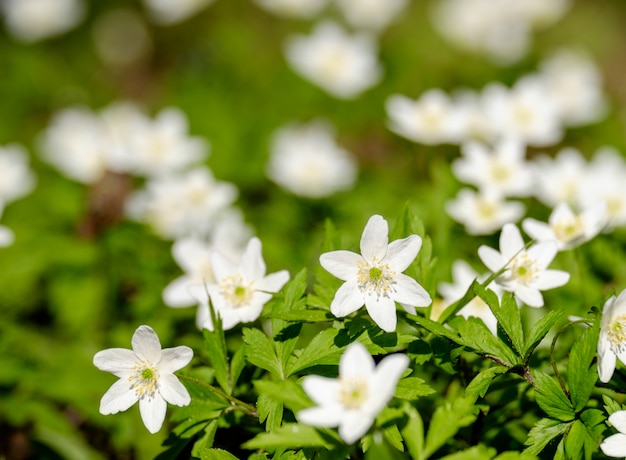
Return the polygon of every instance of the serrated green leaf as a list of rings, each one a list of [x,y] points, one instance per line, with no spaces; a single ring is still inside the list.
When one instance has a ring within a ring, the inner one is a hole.
[[[233,455],[226,450],[215,448],[209,448],[201,451],[196,455],[202,460],[239,460]]]
[[[481,445],[479,445],[452,454],[441,457],[441,460],[487,460],[492,459],[495,454],[497,453],[496,449]]]
[[[413,401],[417,400],[420,397],[427,396],[436,392],[435,390],[422,379],[414,377],[409,377],[399,380],[398,382],[394,396],[398,398]]]
[[[407,351],[408,356],[419,365],[423,364],[432,358],[432,349],[429,343],[422,339],[419,338],[412,341],[408,344]]]
[[[474,422],[478,414],[478,409],[468,398],[458,398],[451,403],[447,400],[435,410],[426,436],[424,452],[424,458],[428,458],[447,442],[451,438],[455,435],[460,428],[467,426]]]
[[[282,426],[273,432],[267,433],[260,433],[250,440],[244,443],[242,447],[246,449],[266,449],[271,450],[279,448],[318,447],[329,449],[333,447],[334,443],[332,438],[322,435],[321,432],[310,426],[293,423],[289,423]]]
[[[229,378],[228,369],[227,353],[224,340],[223,331],[217,327],[213,332],[205,328],[203,332],[204,337],[209,359],[215,373],[215,377],[220,386],[226,393],[230,394],[232,391]]]
[[[492,334],[490,330],[478,318],[470,317],[466,319],[462,317],[458,317],[454,319],[454,324],[459,332],[462,342],[467,346],[475,350],[476,352],[493,356],[499,358],[502,362],[506,363],[511,367],[519,363],[519,359],[511,349],[503,342]]]
[[[413,459],[423,459],[424,443],[424,428],[422,419],[417,410],[406,402],[403,406],[403,411],[408,415],[408,422],[401,428],[401,433],[409,453]]]
[[[242,332],[245,349],[246,359],[252,364],[268,371],[277,378],[284,379],[281,366],[271,341],[263,332],[257,329],[249,328],[244,328]]]
[[[508,452],[504,452],[493,459],[496,460],[536,460],[538,456],[529,454],[525,452],[516,452],[510,451]]]
[[[597,380],[598,374],[595,368],[595,364],[594,360],[596,355],[599,331],[599,322],[597,319],[591,328],[586,328],[581,338],[574,342],[567,365],[567,378],[570,395],[572,403],[576,412],[582,410],[589,398]]]
[[[276,431],[281,425],[283,413],[283,406],[282,402],[272,397],[265,393],[260,393],[256,405],[259,416],[259,420],[261,423],[266,422],[266,431],[271,432]]]
[[[327,311],[318,309],[310,309],[303,310],[298,310],[279,313],[272,313],[272,317],[278,319],[286,321],[295,322],[299,321],[312,323],[333,321],[333,317],[331,313]]]
[[[532,375],[536,384],[535,391],[535,398],[537,403],[546,414],[555,419],[565,422],[573,420],[575,413],[571,403],[556,379],[540,371],[534,371]]]
[[[479,374],[475,376],[465,390],[465,396],[475,402],[480,397],[484,397],[490,385],[494,378],[508,371],[508,369],[503,366],[494,366],[480,372]]]
[[[536,423],[530,431],[527,439],[524,444],[528,446],[524,451],[525,453],[536,456],[545,448],[550,441],[566,432],[571,423],[563,423],[557,420],[547,418],[543,418]]]
[[[335,343],[335,339],[339,333],[339,329],[329,328],[319,332],[291,363],[288,367],[287,374],[292,375],[313,366],[323,364],[338,363],[342,350]]]
[[[202,458],[206,458],[202,455],[207,451],[210,450],[213,444],[218,424],[218,420],[213,420],[204,427],[204,432],[200,438],[195,442],[191,452],[193,456]]]
[[[233,387],[235,387],[243,370],[245,366],[245,351],[244,347],[239,347],[233,355],[231,361],[230,365],[231,383]]]
[[[290,380],[280,381],[257,380],[253,382],[255,388],[259,394],[265,394],[283,403],[288,408],[294,412],[296,412],[312,405],[312,402],[300,385]]]
[[[566,457],[570,460],[578,460],[583,458],[583,447],[586,435],[587,435],[586,430],[583,424],[580,420],[575,420],[571,425],[564,438],[564,446]]]
[[[563,310],[554,310],[550,311],[538,321],[532,328],[526,340],[524,357],[524,361],[527,361],[537,346],[543,339],[549,331],[563,316]]]
[[[511,293],[507,292],[504,293],[500,302],[494,292],[483,287],[482,285],[476,284],[473,289],[477,295],[488,304],[498,322],[499,327],[503,330],[512,347],[521,358],[524,354],[525,348],[524,336],[519,308]]]
[[[416,322],[430,332],[438,336],[442,336],[447,338],[461,345],[464,345],[459,335],[455,332],[450,330],[445,327],[440,323],[418,315],[412,315],[408,314],[407,318],[412,320]]]

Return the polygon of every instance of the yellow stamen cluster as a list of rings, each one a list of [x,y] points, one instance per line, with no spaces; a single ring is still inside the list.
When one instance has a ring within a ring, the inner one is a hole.
[[[584,232],[583,222],[580,216],[578,216],[568,219],[564,219],[557,222],[552,226],[554,232],[558,239],[564,243],[567,243],[582,237]]]
[[[490,169],[490,174],[493,180],[499,183],[504,183],[511,179],[512,171],[509,165],[505,164],[500,161],[494,161],[490,166],[489,171]]]
[[[519,254],[511,261],[505,274],[507,278],[526,284],[532,282],[536,277],[539,271],[535,260],[530,257],[524,250],[523,252]]]
[[[610,344],[612,350],[615,354],[619,354],[623,352],[626,348],[626,315],[620,315],[615,317],[614,317],[608,327],[608,336]]]
[[[344,407],[348,409],[357,409],[361,407],[368,397],[368,384],[364,379],[358,378],[346,378],[340,379],[339,400]]]
[[[128,377],[130,384],[130,388],[134,390],[139,400],[146,397],[150,399],[153,398],[158,391],[158,381],[159,377],[158,370],[148,362],[143,362],[136,365],[132,370],[133,373]]]
[[[224,297],[231,307],[238,308],[247,305],[250,301],[253,295],[254,291],[252,288],[251,283],[245,281],[239,273],[235,275],[231,275],[224,277],[219,285],[220,294]]]
[[[390,269],[389,264],[381,264],[375,256],[370,262],[362,261],[358,261],[358,268],[357,279],[358,285],[362,292],[371,294],[374,293],[378,296],[387,296],[395,283],[394,278],[396,273]]]

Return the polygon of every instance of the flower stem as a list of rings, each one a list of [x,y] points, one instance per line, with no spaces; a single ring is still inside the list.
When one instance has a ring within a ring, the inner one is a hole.
[[[176,375],[181,379],[200,386],[229,401],[233,408],[253,417],[258,418],[259,416],[256,408],[252,405],[244,402],[226,393],[219,388],[209,384],[196,378],[183,375]]]

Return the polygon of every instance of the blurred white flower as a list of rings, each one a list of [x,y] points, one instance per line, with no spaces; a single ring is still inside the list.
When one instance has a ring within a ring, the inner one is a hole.
[[[572,0],[526,0],[522,2],[513,2],[521,15],[524,18],[534,27],[544,27],[549,26],[558,21],[568,10]]]
[[[349,99],[354,98],[377,83],[381,79],[382,69],[377,59],[377,44],[371,37],[361,34],[352,36],[348,34],[339,26],[332,22],[325,21],[317,25],[310,36],[293,36],[288,39],[285,46],[285,53],[287,60],[294,70],[306,79],[319,86],[334,96],[343,99]]]
[[[407,0],[337,0],[337,5],[349,24],[358,29],[366,29],[376,32],[385,28],[407,5]]]
[[[0,248],[10,246],[14,241],[15,237],[13,232],[7,226],[0,225]],[[1,219],[4,209],[4,203],[0,201],[0,217]]]
[[[329,0],[254,0],[259,6],[279,16],[299,18],[312,18],[320,12],[327,4]]]
[[[554,158],[544,155],[537,156],[533,161],[532,167],[534,172],[535,182],[534,196],[548,206],[554,207],[563,202],[575,207],[579,205],[581,192],[586,179],[586,172],[588,167],[585,159],[578,150],[571,148],[562,148]]]
[[[230,206],[237,196],[237,189],[233,184],[216,181],[208,168],[198,167],[184,173],[150,179],[146,184],[146,189],[135,192],[127,203],[127,213],[134,219],[148,223],[157,234],[164,238],[171,239],[176,239],[189,236],[203,238],[210,233],[212,222],[220,212],[225,210]]]
[[[405,96],[399,95],[391,95],[386,102],[386,110],[390,119],[389,128],[399,135],[416,142],[429,145],[459,142],[463,125],[463,119],[446,93],[438,89],[433,89],[424,93],[416,100],[412,100]]]
[[[623,363],[626,363],[626,289],[617,296],[613,295],[605,302],[602,314],[600,334],[597,348],[598,356],[598,369],[600,382],[607,383],[611,378],[615,370],[617,358]]]
[[[213,0],[142,0],[152,20],[156,23],[164,25],[169,25],[181,22],[192,16],[213,2]]]
[[[28,155],[25,149],[19,145],[14,144],[0,147],[0,202],[9,203],[28,194],[33,190],[35,183],[35,178],[28,164]]]
[[[3,0],[0,4],[0,9],[3,13],[7,27],[14,37],[24,42],[35,42],[50,37],[62,34],[76,26],[83,18],[85,14],[85,6],[83,0]]]
[[[557,253],[556,241],[548,241],[537,243],[526,249],[524,242],[518,228],[513,224],[505,224],[500,235],[500,252],[488,246],[479,246],[478,254],[483,263],[494,273],[504,268],[504,272],[496,278],[495,282],[505,291],[512,292],[517,299],[532,307],[542,307],[544,303],[541,291],[561,286],[569,281],[570,274],[563,271],[546,269]]]
[[[460,190],[455,198],[446,202],[445,207],[446,212],[455,220],[464,225],[468,234],[473,235],[484,235],[493,233],[499,229],[506,223],[510,223],[517,222],[523,215],[525,211],[525,207],[522,203],[514,201],[505,201],[501,195],[492,193],[476,191],[468,188],[465,188]]]
[[[603,228],[606,224],[607,220],[606,215],[606,204],[602,201],[598,201],[595,205],[589,207],[578,214],[574,213],[566,203],[562,203],[556,206],[550,216],[548,223],[541,222],[532,218],[523,219],[522,226],[525,232],[532,238],[538,241],[556,241],[558,250],[561,251],[573,248],[595,237]]]
[[[615,412],[609,416],[608,421],[612,426],[618,430],[618,433],[612,435],[603,440],[599,447],[605,455],[611,457],[622,458],[626,457],[626,410],[621,410]]]
[[[525,147],[521,142],[508,138],[496,143],[492,149],[482,144],[471,142],[463,144],[461,150],[462,156],[452,162],[452,170],[458,179],[462,182],[476,186],[479,190],[500,195],[504,197],[515,196],[528,196],[533,189],[532,176],[531,172],[525,161]]]
[[[190,404],[190,396],[187,390],[173,373],[188,364],[194,355],[190,347],[184,346],[162,349],[158,336],[151,327],[142,325],[134,333],[132,339],[132,349],[113,348],[100,351],[93,358],[94,365],[99,369],[113,374],[119,378],[102,397],[100,404],[100,413],[104,415],[113,414],[126,410],[138,401],[141,415],[144,424],[151,434],[159,431],[165,418],[167,402],[180,407]]]
[[[213,330],[214,326],[209,311],[209,297],[217,315],[221,318],[223,329],[228,330],[240,323],[252,322],[259,317],[265,304],[271,299],[273,294],[279,291],[289,279],[289,273],[285,270],[266,275],[266,266],[262,256],[261,241],[254,236],[248,243],[237,264],[217,250],[211,253],[210,260],[216,282],[205,285],[194,285],[189,288],[189,292],[200,302],[200,323],[202,328]]]
[[[482,94],[469,90],[459,90],[454,93],[453,98],[454,112],[459,118],[459,129],[460,135],[458,136],[459,142],[466,141],[474,141],[486,143],[495,142],[499,134],[494,132],[494,128],[490,123],[483,107]]]
[[[339,427],[339,436],[348,444],[354,443],[368,431],[377,416],[393,397],[398,381],[409,364],[408,356],[401,354],[394,354],[384,357],[377,366],[363,344],[355,341],[347,347],[339,362],[339,377],[335,379],[314,375],[305,376],[302,383],[304,390],[317,406],[300,410],[296,415],[299,422],[318,427]]]
[[[313,122],[308,124],[298,125],[292,124],[282,127],[274,134],[271,149],[271,153],[267,169],[267,174],[269,178],[282,187],[299,196],[314,198],[323,198],[340,191],[350,189],[356,180],[357,170],[356,163],[349,153],[336,144],[330,125],[320,122]]]
[[[453,283],[448,283],[442,282],[438,284],[438,291],[443,297],[443,304],[440,308],[443,310],[463,297],[474,280],[479,276],[465,260],[456,260],[452,266],[452,275]],[[497,336],[497,320],[490,308],[480,297],[476,296],[465,306],[457,313],[465,318],[474,317],[481,319],[493,334]],[[500,289],[493,281],[487,287],[499,294]]]
[[[388,243],[388,223],[381,215],[374,215],[368,221],[363,232],[360,243],[361,255],[350,251],[340,250],[323,253],[320,257],[320,263],[323,268],[344,282],[337,291],[330,307],[333,314],[338,317],[343,317],[357,310],[364,305],[373,321],[382,329],[388,332],[394,332],[397,324],[396,309],[396,301],[408,312],[415,315],[415,306],[428,306],[432,301],[427,291],[412,278],[402,273],[413,261],[421,248],[422,240],[418,235],[411,235],[405,238]]]

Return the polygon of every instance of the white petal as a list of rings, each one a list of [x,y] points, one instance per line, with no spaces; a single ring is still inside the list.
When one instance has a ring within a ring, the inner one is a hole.
[[[606,383],[610,381],[614,372],[616,365],[616,355],[612,351],[608,342],[608,338],[602,335],[602,332],[601,335],[598,346],[598,371],[600,382]]]
[[[409,237],[391,242],[388,247],[384,262],[390,265],[390,269],[399,273],[404,271],[413,262],[420,250],[422,245],[422,239],[417,235],[410,235]]]
[[[622,433],[626,434],[626,410],[621,410],[615,412],[609,416],[608,420],[616,429]],[[626,445],[623,446],[626,448]]]
[[[606,455],[610,457],[626,457],[626,434],[618,433],[605,439],[600,445],[602,452]]]
[[[341,420],[339,428],[339,436],[348,444],[352,444],[363,436],[369,429],[374,422],[374,418],[360,412],[354,411],[349,411],[344,413],[343,420]]]
[[[104,415],[114,414],[126,410],[134,404],[138,399],[135,392],[130,389],[130,384],[127,379],[120,379],[113,384],[101,399],[99,411]]]
[[[360,377],[369,380],[374,371],[375,364],[373,359],[363,344],[359,342],[352,342],[346,349],[340,360],[339,367],[339,372],[340,378]]]
[[[386,357],[380,362],[376,368],[374,377],[371,381],[370,387],[371,397],[368,398],[367,407],[368,412],[375,416],[383,409],[392,398],[399,380],[403,373],[407,368],[409,364],[409,360],[407,356],[402,354],[394,354]]]
[[[553,210],[549,218],[550,225],[554,225],[562,221],[569,221],[573,220],[576,216],[575,215],[567,204],[563,202],[557,204]]]
[[[279,291],[286,284],[290,277],[288,270],[281,270],[281,271],[270,274],[266,276],[259,281],[254,284],[255,290],[275,293]]]
[[[142,325],[134,333],[131,341],[133,350],[138,357],[151,363],[158,363],[161,358],[161,344],[155,331],[150,326]]]
[[[495,273],[502,269],[506,261],[503,261],[503,258],[501,254],[493,248],[484,245],[479,247],[478,252],[479,257],[481,260],[489,270]]]
[[[178,346],[176,347],[163,349],[160,363],[159,364],[159,370],[163,373],[172,373],[186,366],[190,362],[193,357],[193,350],[186,346]]]
[[[4,226],[0,225],[0,247],[4,247],[9,246],[14,242],[15,237],[13,231],[8,228]]]
[[[172,247],[172,253],[173,257],[177,263],[186,273],[195,272],[199,266],[201,266],[204,260],[208,258],[208,248],[206,244],[199,240],[191,238],[186,238],[175,241]]]
[[[544,268],[548,266],[552,261],[556,255],[558,251],[558,246],[556,241],[546,241],[533,244],[527,251],[528,256],[535,260],[537,264],[540,268]]]
[[[538,241],[555,240],[556,237],[550,225],[532,218],[527,218],[522,222],[522,226],[525,232],[532,238]]]
[[[155,395],[155,398],[144,398],[139,401],[140,414],[145,425],[149,432],[153,434],[159,431],[162,426],[166,413],[166,408],[167,406],[165,400],[159,395]]]
[[[208,303],[201,303],[198,307],[196,314],[196,325],[201,332],[205,328],[213,332],[213,324],[211,319],[210,314]]]
[[[336,403],[338,404],[338,396],[340,388],[339,380],[315,375],[309,375],[304,378],[302,382],[302,387],[310,398],[318,405],[331,406]]]
[[[511,258],[525,246],[520,232],[516,225],[509,223],[503,226],[500,238],[500,246],[499,248],[503,258],[507,260]]]
[[[365,304],[364,296],[358,287],[356,280],[350,280],[341,285],[337,291],[330,307],[332,313],[337,317],[343,317],[355,311]]]
[[[358,270],[358,263],[364,261],[362,256],[353,252],[344,250],[338,250],[325,253],[320,256],[320,263],[323,268],[336,277],[347,282],[348,279],[355,278]]]
[[[403,274],[398,274],[396,277],[395,291],[392,295],[393,299],[397,302],[411,306],[417,306],[421,307],[430,305],[432,299],[426,290],[412,278]]]
[[[544,303],[543,298],[539,290],[531,288],[527,286],[520,286],[515,289],[514,294],[517,298],[527,305],[536,308],[543,307]]]
[[[213,251],[210,255],[210,260],[213,271],[214,276],[216,280],[220,280],[230,275],[236,274],[238,270],[237,265],[227,257],[218,251]]]
[[[565,285],[570,280],[570,274],[564,271],[556,270],[546,270],[541,273],[539,279],[537,279],[534,285],[537,289],[542,290],[546,290]]]
[[[185,275],[183,275],[168,284],[163,291],[162,296],[164,303],[168,306],[176,308],[193,306],[196,303],[195,298],[189,293],[188,288],[191,282],[191,278]]]
[[[384,258],[388,248],[388,223],[381,215],[373,215],[368,221],[363,232],[360,243],[361,253],[364,259],[371,261],[374,257],[381,261]]]
[[[159,383],[159,391],[164,400],[169,403],[178,406],[185,406],[189,404],[191,399],[189,394],[184,385],[180,382],[176,376],[170,373],[160,374]]]
[[[99,352],[94,356],[93,361],[94,365],[100,370],[112,373],[119,377],[123,377],[127,376],[131,373],[131,369],[139,360],[136,355],[132,350],[119,348],[111,348]]]
[[[344,416],[340,406],[332,407],[321,407],[312,407],[299,411],[296,416],[299,421],[308,425],[319,427],[329,428],[338,426]]]
[[[395,303],[391,298],[385,296],[365,295],[365,305],[368,312],[373,321],[382,329],[387,332],[391,332],[395,331],[397,325],[397,321]]]
[[[262,252],[261,241],[256,237],[250,238],[250,240],[241,258],[241,272],[244,277],[249,280],[258,280],[263,278],[266,272],[266,266],[262,256]]]

